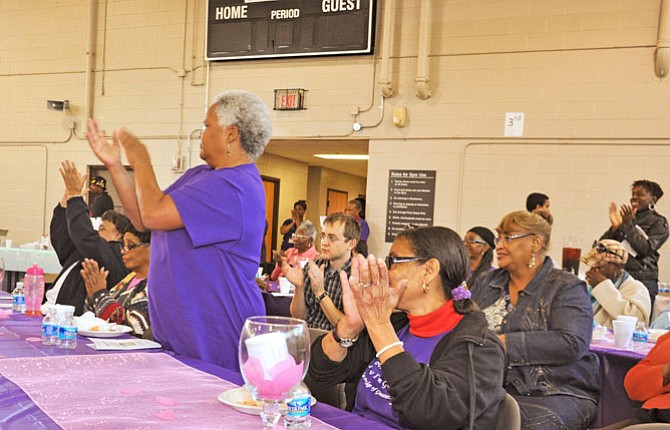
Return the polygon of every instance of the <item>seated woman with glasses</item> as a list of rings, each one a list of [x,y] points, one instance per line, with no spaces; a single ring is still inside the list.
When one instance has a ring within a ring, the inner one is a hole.
[[[469,229],[463,240],[470,260],[470,269],[466,281],[469,285],[473,283],[479,275],[495,269],[492,265],[493,257],[493,250],[495,249],[494,238],[494,234],[487,227],[477,226]]]
[[[273,252],[273,258],[276,264],[275,268],[271,274],[270,279],[275,281],[280,277],[284,276],[282,268],[282,264],[281,257],[284,256],[290,264],[297,265],[304,267],[307,262],[315,260],[318,256],[318,252],[315,248],[315,244],[317,232],[313,223],[307,220],[300,225],[292,236],[293,248],[289,248],[281,254],[277,252]]]
[[[599,241],[587,255],[581,258],[582,262],[591,267],[585,275],[592,297],[594,319],[600,324],[612,330],[612,321],[619,315],[635,316],[648,326],[651,312],[651,302],[649,292],[644,284],[636,280],[624,269],[628,256],[627,250],[619,241],[604,239]]]
[[[459,235],[445,227],[427,227],[403,231],[396,236],[385,262],[371,255],[366,259],[359,255],[353,260],[350,278],[342,274],[344,314],[331,332],[317,339],[313,345],[309,374],[318,382],[329,385],[344,382],[358,383],[353,412],[395,428],[441,429],[494,428],[500,404],[505,396],[502,384],[505,365],[504,351],[500,342],[488,329],[485,316],[471,299],[463,282],[468,271],[468,257]]]
[[[538,215],[522,211],[507,214],[497,227],[496,250],[499,269],[480,276],[472,287],[473,298],[486,314],[490,328],[497,333],[505,348],[508,366],[504,388],[516,399],[521,411],[522,428],[565,429],[586,429],[596,416],[600,389],[598,377],[599,371],[598,359],[589,349],[592,332],[593,312],[585,283],[572,274],[555,268],[552,259],[546,255],[551,233],[551,225]]]
[[[95,260],[85,259],[82,265],[81,275],[84,280],[87,292],[87,298],[85,304],[85,310],[94,312],[97,317],[107,321],[128,326],[133,329],[133,335],[147,339],[151,339],[150,323],[148,305],[147,278],[149,268],[151,231],[139,232],[131,224],[123,234],[122,258],[125,265],[131,271],[129,275],[108,291],[104,280],[108,277],[108,271],[104,268],[100,268]]]

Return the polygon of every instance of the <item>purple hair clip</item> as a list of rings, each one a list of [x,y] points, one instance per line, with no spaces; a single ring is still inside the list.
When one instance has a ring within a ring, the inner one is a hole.
[[[455,288],[451,291],[453,299],[453,300],[458,301],[469,299],[471,298],[471,293],[465,286],[461,285],[459,287]]]

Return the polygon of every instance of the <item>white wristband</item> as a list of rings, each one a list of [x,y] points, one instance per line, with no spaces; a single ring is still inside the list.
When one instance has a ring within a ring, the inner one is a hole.
[[[376,353],[376,358],[378,358],[385,352],[392,348],[397,346],[401,346],[401,347],[405,344],[401,341],[396,341],[384,347]]]

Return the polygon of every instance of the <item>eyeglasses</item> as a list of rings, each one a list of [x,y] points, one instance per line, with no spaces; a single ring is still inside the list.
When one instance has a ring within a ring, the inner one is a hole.
[[[536,235],[533,233],[520,233],[522,234],[508,235],[502,235],[495,238],[494,239],[494,244],[497,246],[501,241],[505,245],[509,244],[510,243],[514,240]]]
[[[475,245],[473,244],[487,245],[487,243],[486,242],[481,240],[475,239],[464,238],[463,241],[464,244],[468,244]]]
[[[125,252],[129,252],[136,248],[141,246],[148,245],[147,243],[140,243],[142,242],[128,245],[124,245],[122,248]]]
[[[294,234],[290,237],[292,237],[292,239],[306,240],[310,239],[310,237],[305,235],[298,234]]]
[[[343,240],[349,240],[347,239],[341,238],[333,234],[320,233],[320,238],[322,242],[326,240],[331,243],[337,242]]]
[[[597,243],[595,246],[596,251],[599,253],[607,253],[620,257],[620,255],[614,251],[607,249],[607,248],[604,244],[600,243]]]
[[[421,261],[427,261],[427,259],[425,258],[406,256],[405,257],[395,256],[394,256],[389,255],[385,257],[385,263],[388,269],[390,269],[393,265],[394,264],[410,262]]]

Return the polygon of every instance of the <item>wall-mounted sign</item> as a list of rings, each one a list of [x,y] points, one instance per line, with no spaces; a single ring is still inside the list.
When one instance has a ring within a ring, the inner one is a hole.
[[[207,33],[206,55],[208,60],[231,60],[276,57],[288,57],[353,54],[368,54],[373,53],[375,4],[377,0],[208,0]]]
[[[389,175],[385,241],[390,243],[394,240],[397,233],[408,227],[424,227],[433,225],[436,171],[394,170],[390,170]]]
[[[274,89],[274,110],[298,110],[305,109],[304,103],[306,90],[302,89]]]

